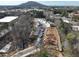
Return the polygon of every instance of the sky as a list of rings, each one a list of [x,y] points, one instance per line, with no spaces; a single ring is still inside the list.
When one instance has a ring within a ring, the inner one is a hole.
[[[53,6],[69,6],[67,5],[74,6],[79,6],[79,1],[77,0],[0,0],[0,5],[18,5],[22,3],[24,3],[30,1],[35,1],[46,5]]]

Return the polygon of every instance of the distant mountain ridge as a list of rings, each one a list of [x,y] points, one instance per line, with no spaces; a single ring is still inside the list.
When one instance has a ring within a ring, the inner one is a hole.
[[[24,8],[47,8],[48,6],[42,4],[34,1],[29,1],[29,2],[21,4],[20,6],[19,4],[19,7]]]
[[[33,1],[28,1],[28,2],[20,4],[21,5],[11,6],[0,6],[0,9],[5,9],[6,8],[11,9],[14,8],[12,9],[21,8],[27,8],[25,9],[34,8],[48,8],[49,6],[44,5],[40,3]]]
[[[20,9],[27,8],[25,9],[37,8],[58,8],[71,7],[75,7],[73,6],[49,6],[42,4],[38,2],[32,1],[28,1],[28,2],[20,4],[21,5],[17,5],[9,6],[11,5],[7,6],[6,5],[0,6],[0,9]],[[76,9],[76,7],[79,8],[79,6],[75,6]],[[48,1],[48,3],[49,3],[49,2]]]

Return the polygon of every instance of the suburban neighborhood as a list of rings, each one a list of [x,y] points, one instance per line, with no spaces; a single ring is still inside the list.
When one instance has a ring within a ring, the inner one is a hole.
[[[38,2],[30,1],[26,2],[28,3],[24,3],[17,6],[0,6],[0,57],[79,57],[79,6],[50,6],[44,5]]]

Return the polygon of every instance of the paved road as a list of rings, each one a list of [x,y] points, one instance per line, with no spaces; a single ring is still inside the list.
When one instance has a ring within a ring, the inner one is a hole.
[[[35,49],[37,48],[35,46],[31,46],[33,47],[30,47],[21,51],[20,51],[10,57],[25,57],[31,55],[29,54],[34,54],[36,52],[41,50],[39,48]]]

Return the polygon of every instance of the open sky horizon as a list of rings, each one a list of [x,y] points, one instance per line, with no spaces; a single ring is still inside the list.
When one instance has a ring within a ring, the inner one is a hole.
[[[45,5],[48,5],[48,6],[79,6],[79,1],[52,1],[52,0],[49,0],[49,1],[47,0],[45,1],[45,0],[42,1],[42,0],[39,1],[38,0],[32,0]],[[23,3],[25,3],[28,2],[29,0],[0,0],[0,5],[19,5]],[[30,1],[31,1],[31,0]]]

